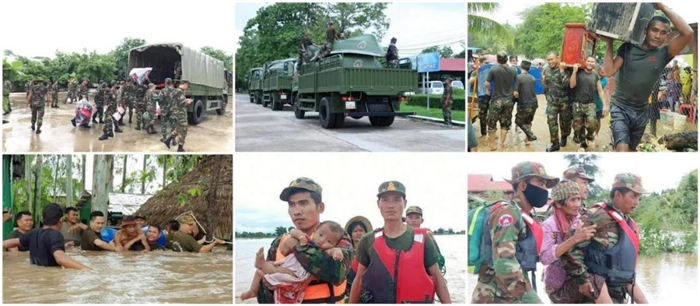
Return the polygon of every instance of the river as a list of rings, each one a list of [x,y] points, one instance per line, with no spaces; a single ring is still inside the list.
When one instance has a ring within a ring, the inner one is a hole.
[[[650,257],[644,256],[640,258],[638,263],[637,282],[644,291],[646,297],[650,303],[658,304],[671,305],[686,302],[688,297],[694,295],[698,289],[698,256],[695,254],[665,254],[658,256]],[[536,272],[538,283],[537,281],[538,294],[543,303],[550,303],[549,299],[544,291],[545,286],[542,280],[543,265],[539,264]],[[478,278],[477,275],[468,274],[468,281],[467,298],[470,300]]]
[[[100,303],[119,304],[152,303],[206,303],[229,304],[233,302],[232,252],[217,247],[213,253],[204,254],[180,253],[169,251],[156,251],[147,253],[135,252],[125,252],[121,253],[68,250],[68,255],[93,269],[80,271],[68,269],[40,267],[29,264],[28,252],[15,253],[3,252],[3,303]]]
[[[438,245],[442,253],[446,260],[446,266],[447,272],[445,276],[450,294],[453,303],[465,303],[465,277],[467,263],[466,244],[466,235],[454,235],[452,236],[435,236]],[[236,282],[236,302],[241,303],[238,297],[243,292],[249,288],[253,276],[254,270],[253,266],[255,253],[260,247],[265,247],[265,253],[273,239],[269,238],[267,239],[236,239],[235,251],[236,253],[236,264],[235,268]],[[257,303],[254,299],[249,299],[242,303]]]

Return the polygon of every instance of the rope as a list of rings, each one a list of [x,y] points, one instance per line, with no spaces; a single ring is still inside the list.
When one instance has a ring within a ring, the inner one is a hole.
[[[207,231],[205,229],[198,221],[196,217],[192,211],[188,211],[179,215],[174,219],[177,220],[184,215],[188,215],[187,214],[191,215],[194,220],[197,224],[202,230],[205,235],[207,235]],[[206,243],[213,243],[218,239],[212,235],[212,238],[214,238],[210,241],[205,240]],[[233,242],[225,241],[223,241],[227,244],[233,244]]]

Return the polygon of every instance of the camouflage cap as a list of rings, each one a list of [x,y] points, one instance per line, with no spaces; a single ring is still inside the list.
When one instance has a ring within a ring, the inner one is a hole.
[[[557,202],[555,201],[565,200],[573,196],[580,196],[580,189],[577,183],[566,179],[561,181],[553,188],[551,197],[552,201]]]
[[[172,84],[172,79],[170,78],[166,78],[165,81],[166,84]]]
[[[405,215],[408,215],[412,213],[415,213],[420,215],[423,216],[422,209],[418,206],[411,206],[406,209]]]
[[[294,180],[290,183],[288,187],[284,188],[280,195],[280,199],[283,201],[288,201],[291,192],[296,189],[302,189],[322,195],[322,187],[313,180],[305,177],[301,177]]]
[[[650,192],[644,189],[642,185],[642,181],[641,177],[631,173],[620,173],[615,176],[613,184],[612,183],[612,188],[628,188],[633,191],[640,194],[645,194]]]
[[[195,223],[195,222],[192,216],[188,215],[184,215],[186,216],[181,216],[178,220],[179,223],[182,224],[187,224],[194,225]]]
[[[377,197],[381,196],[383,193],[390,192],[397,192],[403,195],[404,199],[406,196],[406,190],[405,186],[401,183],[397,181],[386,181],[379,186],[378,191]]]
[[[559,182],[559,178],[548,176],[544,168],[540,163],[534,162],[521,162],[513,167],[511,171],[512,172],[512,176],[511,180],[504,179],[511,184],[515,184],[525,179],[532,177],[537,177],[542,179],[546,181],[546,186],[548,189],[553,187]]]
[[[563,174],[563,178],[568,180],[572,180],[577,177],[587,180],[588,180],[589,183],[594,181],[594,178],[586,174],[585,170],[581,167],[572,167],[566,170],[565,170]]]

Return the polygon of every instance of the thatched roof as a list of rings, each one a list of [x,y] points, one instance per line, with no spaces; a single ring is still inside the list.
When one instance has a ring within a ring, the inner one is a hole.
[[[186,211],[192,211],[199,222],[207,230],[209,240],[212,234],[217,238],[224,239],[230,239],[233,235],[232,218],[233,220],[232,159],[232,155],[210,155],[205,157],[197,164],[193,170],[182,177],[179,182],[170,184],[142,205],[135,214],[147,217],[148,223],[167,228],[168,222]],[[201,195],[192,196],[187,192],[194,188],[201,189]],[[181,206],[177,195],[186,195],[188,200],[185,204]]]

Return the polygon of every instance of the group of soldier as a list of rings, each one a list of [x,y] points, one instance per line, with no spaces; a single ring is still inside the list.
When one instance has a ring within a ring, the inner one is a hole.
[[[574,135],[573,139],[584,150],[596,142],[602,118],[610,114],[612,138],[612,145],[615,151],[635,151],[643,136],[650,116],[649,101],[654,83],[658,82],[665,66],[686,47],[693,35],[693,30],[680,16],[663,4],[655,2],[654,7],[669,17],[657,16],[650,19],[645,30],[646,34],[644,42],[638,45],[624,43],[613,55],[613,38],[601,37],[607,46],[602,65],[598,66],[595,56],[589,55],[580,63],[562,63],[557,52],[549,52],[547,56],[548,65],[541,74],[547,105],[547,124],[549,128],[551,145],[546,149],[549,153],[567,145],[567,140],[573,129]],[[518,104],[515,124],[526,134],[526,143],[538,139],[530,130],[538,104],[534,92],[535,80],[527,74],[531,63],[523,60],[520,65],[522,73],[518,74],[513,63],[509,65],[507,52],[497,52],[497,64],[489,70],[486,82],[486,94],[479,97],[479,115],[482,137],[488,133],[490,150],[499,150],[496,141],[497,124],[500,124],[500,150],[506,149],[505,138],[510,128],[514,99]],[[617,85],[608,103],[601,86],[602,78],[616,76]],[[666,42],[671,32],[670,21],[674,24],[679,35]],[[523,98],[523,91],[528,93]],[[596,102],[599,98],[602,103]]]
[[[581,168],[576,167],[565,170],[562,179],[548,175],[541,164],[534,162],[521,162],[513,167],[511,180],[506,180],[514,187],[512,199],[498,201],[486,207],[488,211],[481,238],[479,257],[482,263],[478,269],[478,281],[472,297],[472,303],[541,303],[536,291],[535,271],[538,261],[546,266],[544,273],[545,291],[553,303],[620,303],[631,297],[635,303],[646,303],[644,292],[635,281],[635,264],[639,253],[639,230],[629,214],[639,205],[641,195],[647,193],[639,176],[629,173],[620,173],[615,176],[610,193],[610,201],[586,206],[589,185],[594,179]],[[551,215],[543,222],[539,221],[535,209],[547,206]],[[552,189],[551,198],[547,189]]]
[[[172,79],[166,79],[164,88],[159,91],[155,91],[155,84],[149,84],[148,79],[139,84],[134,74],[125,81],[115,82],[110,86],[105,81],[100,81],[94,100],[95,104],[92,114],[92,122],[96,124],[103,124],[103,134],[99,137],[99,141],[105,141],[114,136],[114,132],[120,133],[124,131],[119,127],[127,124],[123,122],[128,110],[128,123],[131,124],[134,111],[136,112],[136,125],[135,130],[144,130],[149,134],[156,134],[155,127],[157,104],[161,107],[162,142],[170,149],[171,144],[178,143],[178,152],[184,152],[184,145],[187,132],[187,105],[193,101],[185,97],[185,93],[190,83],[186,80],[179,80],[179,88],[174,88]],[[58,81],[53,82],[49,81],[45,82],[39,77],[27,83],[27,103],[31,110],[31,129],[40,135],[45,107],[50,99],[52,108],[58,108],[58,102],[59,86]],[[79,87],[71,80],[68,86],[68,97],[63,103],[72,103],[79,100],[89,101],[88,94],[88,82],[85,78]],[[75,118],[72,122],[75,127]]]

